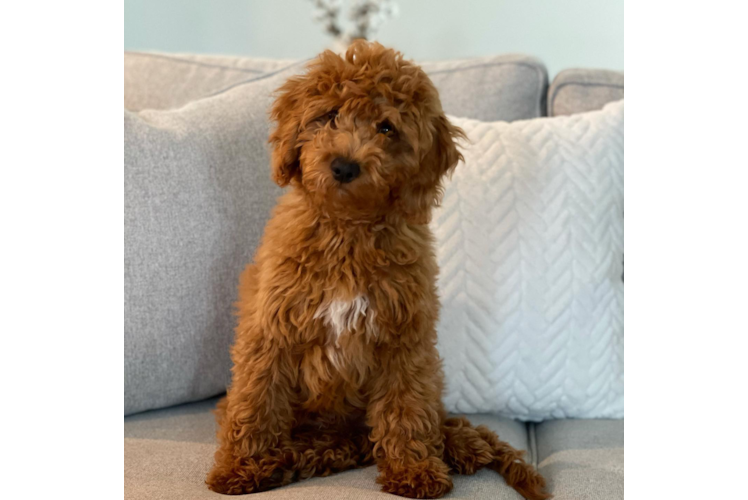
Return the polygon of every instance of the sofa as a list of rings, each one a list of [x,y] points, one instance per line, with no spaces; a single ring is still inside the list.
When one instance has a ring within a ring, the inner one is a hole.
[[[127,126],[129,119],[157,123],[159,111],[189,112],[199,102],[266,76],[302,70],[304,62],[200,55],[126,52],[124,57],[125,159],[125,416],[124,421],[125,499],[198,499],[219,498],[203,484],[216,447],[213,410],[228,379],[228,347],[231,341],[231,306],[239,273],[254,251],[279,189],[270,182],[264,138],[242,146],[236,157],[251,156],[251,162],[238,169],[252,168],[249,178],[223,180],[215,196],[227,196],[243,208],[234,214],[224,205],[198,204],[194,207],[176,206],[160,230],[150,200],[160,192],[141,172],[132,172],[136,156],[143,154],[143,134]],[[483,120],[515,120],[573,114],[602,108],[608,102],[624,99],[623,73],[608,70],[570,69],[558,73],[550,84],[543,63],[525,55],[503,55],[488,58],[422,63],[440,91],[446,113]],[[485,424],[513,446],[527,451],[526,458],[547,478],[548,488],[556,499],[619,499],[624,497],[624,421],[561,419],[525,423],[492,414],[468,415],[475,424]],[[259,499],[370,499],[390,497],[376,485],[376,466],[304,481],[254,496]],[[191,252],[182,261],[182,267],[199,268],[199,259],[211,252],[223,252],[218,272],[214,261],[208,271],[185,275],[169,254],[169,242],[161,242],[164,233],[171,231],[182,210],[202,211],[215,217],[184,229],[188,243],[174,242],[175,251]],[[454,488],[447,498],[484,499],[521,499],[494,471],[482,470],[472,476],[454,476]],[[192,288],[169,281],[187,282],[191,279],[212,292],[195,305],[190,296]],[[269,126],[266,114],[256,113],[239,121],[253,119],[256,135],[262,138]],[[175,298],[160,307],[158,292]],[[141,247],[158,238],[158,252]],[[156,148],[151,162],[171,153]],[[228,223],[233,231],[207,230]],[[268,103],[271,97],[263,86],[261,99]],[[204,161],[206,168],[221,168],[219,163]],[[206,158],[198,148],[192,157]],[[204,126],[224,126],[221,120]],[[236,234],[247,234],[238,243]],[[199,160],[190,168],[201,168]]]

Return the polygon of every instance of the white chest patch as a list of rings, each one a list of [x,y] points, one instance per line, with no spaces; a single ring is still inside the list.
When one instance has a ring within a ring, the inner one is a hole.
[[[337,369],[341,367],[346,357],[340,346],[340,340],[343,335],[355,332],[365,335],[367,340],[376,336],[376,327],[374,323],[375,314],[370,305],[368,297],[360,295],[349,301],[335,300],[322,304],[315,313],[314,319],[321,318],[328,330],[329,337],[326,352],[329,359]]]
[[[322,318],[324,323],[329,329],[329,333],[336,345],[339,345],[339,339],[344,333],[365,328],[367,330],[372,326],[373,312],[370,308],[368,297],[360,295],[349,301],[334,300],[320,306],[316,312],[314,318]],[[372,333],[367,331],[366,334]]]

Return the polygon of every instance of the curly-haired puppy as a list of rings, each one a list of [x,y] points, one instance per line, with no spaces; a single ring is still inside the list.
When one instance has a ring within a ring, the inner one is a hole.
[[[282,86],[271,113],[278,126],[271,134],[273,176],[279,185],[292,187],[279,201],[253,262],[243,273],[240,284],[232,385],[218,411],[220,446],[207,482],[213,491],[230,494],[257,492],[303,479],[376,463],[383,491],[414,498],[438,498],[452,489],[451,473],[470,474],[485,466],[495,470],[516,490],[529,499],[545,499],[543,478],[522,459],[522,455],[485,427],[473,427],[465,418],[447,418],[441,399],[443,382],[435,330],[439,306],[435,282],[438,272],[428,220],[441,192],[441,180],[462,159],[455,142],[464,135],[445,118],[435,86],[419,67],[378,44],[356,42],[343,58],[329,51],[320,55],[302,76],[294,77]]]

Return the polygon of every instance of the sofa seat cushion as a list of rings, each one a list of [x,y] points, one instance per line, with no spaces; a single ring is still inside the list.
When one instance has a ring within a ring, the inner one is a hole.
[[[604,420],[560,420],[544,422],[530,429],[530,434],[536,443],[537,466],[548,482],[549,491],[553,493],[555,500],[611,500],[624,498],[624,420]]]
[[[216,428],[212,411],[218,399],[209,400],[139,414],[124,418],[125,498],[129,500],[161,499],[187,500],[228,498],[208,490],[204,480],[211,466],[216,445],[215,436]],[[326,500],[395,498],[380,491],[375,481],[377,474],[376,466],[363,469],[353,470],[323,478],[314,478],[271,491],[253,495],[252,499],[281,499]],[[511,489],[497,473],[483,469],[473,476],[454,476],[454,490],[446,498],[520,500],[521,496]],[[470,420],[477,425],[486,425],[497,432],[502,439],[521,449],[528,449],[528,437],[524,423],[486,415],[471,415]]]

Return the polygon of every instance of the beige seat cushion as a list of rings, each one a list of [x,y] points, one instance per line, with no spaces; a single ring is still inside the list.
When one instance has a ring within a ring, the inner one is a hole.
[[[544,422],[534,427],[534,436],[537,441],[537,464],[540,471],[548,481],[549,490],[553,493],[556,500],[624,500],[624,420],[600,420],[561,420]]]
[[[203,482],[211,466],[215,445],[215,423],[211,412],[217,400],[211,399],[206,401],[125,417],[125,498],[129,500],[173,499],[177,500],[218,499],[227,497],[211,492]],[[275,490],[253,495],[252,499],[273,499],[326,500],[395,498],[381,492],[375,481],[377,474],[376,466],[363,469],[350,471],[323,478],[314,478]],[[493,471],[483,470],[472,476],[455,476],[453,490],[447,498],[464,499],[522,499],[517,493],[506,485],[503,479]],[[475,415],[470,417],[474,424],[484,424],[497,431],[500,437],[518,448],[528,449],[526,426],[518,422],[485,415]]]

